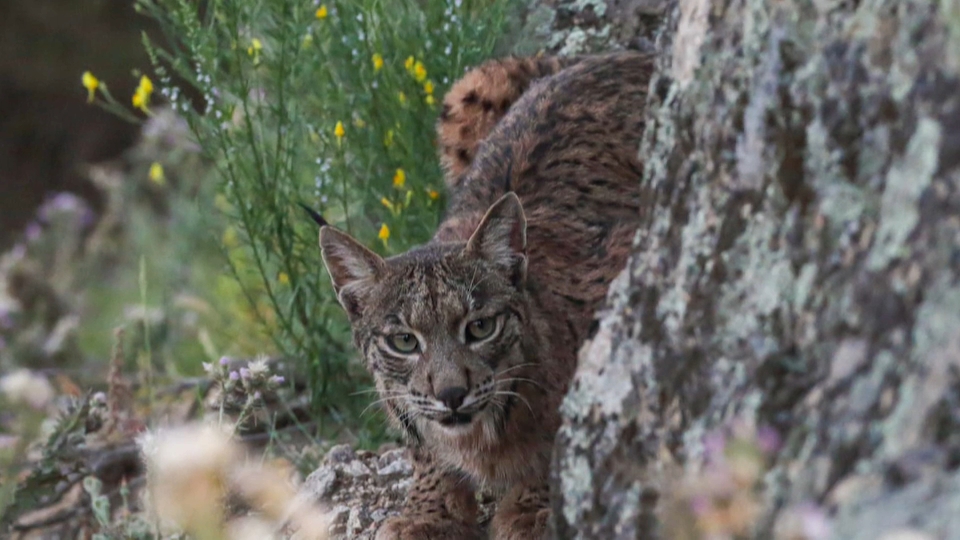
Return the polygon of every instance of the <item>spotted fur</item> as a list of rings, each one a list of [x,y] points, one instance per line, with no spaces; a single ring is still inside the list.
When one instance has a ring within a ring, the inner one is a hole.
[[[637,157],[651,58],[635,53],[617,53],[569,61],[549,58],[515,59],[485,64],[454,85],[437,128],[444,147],[469,149],[466,161],[446,161],[450,199],[447,214],[431,242],[385,260],[333,227],[322,227],[320,238],[325,263],[389,416],[404,432],[415,458],[417,476],[402,516],[386,522],[377,539],[478,538],[472,490],[482,488],[500,496],[490,533],[498,540],[541,538],[549,518],[546,482],[553,440],[559,425],[559,405],[575,369],[577,349],[586,338],[609,282],[622,268],[639,221],[641,163]],[[484,98],[491,101],[490,116],[478,115],[464,137],[447,128],[467,121],[466,112],[484,111]]]
[[[578,57],[554,57],[541,56],[519,58],[513,57],[491,60],[470,71],[454,84],[444,98],[441,112],[437,122],[438,145],[448,187],[455,188],[458,179],[471,163],[477,152],[477,147],[510,108],[535,80],[552,75],[564,68],[577,62]]]

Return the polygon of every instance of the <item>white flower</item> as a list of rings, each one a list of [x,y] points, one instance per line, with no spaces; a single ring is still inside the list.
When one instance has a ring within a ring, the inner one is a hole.
[[[21,369],[3,377],[0,381],[0,391],[11,404],[26,404],[35,409],[43,409],[55,398],[55,392],[45,377],[36,374],[26,369]]]
[[[275,532],[276,527],[269,522],[252,516],[245,516],[233,521],[229,525],[229,533],[228,537],[232,540],[271,540],[278,538]]]
[[[301,539],[326,540],[329,522],[326,512],[312,503],[312,499],[299,497],[290,470],[275,463],[264,464],[247,460],[240,446],[224,430],[212,425],[194,424],[143,434],[138,441],[147,465],[148,481],[146,498],[163,525],[168,527],[172,525],[198,537],[218,533],[215,537],[239,540],[276,538],[275,533],[285,523],[299,532]],[[242,518],[226,524],[223,505],[227,492],[239,496],[257,512],[256,517]]]
[[[264,378],[269,374],[270,368],[268,364],[269,358],[265,356],[261,356],[250,362],[247,367],[251,378]]]
[[[155,512],[162,520],[179,526],[188,532],[206,531],[213,527],[221,527],[223,518],[221,504],[230,470],[243,457],[240,449],[223,430],[213,426],[195,424],[155,432],[140,437],[139,444],[147,465],[149,494]]]

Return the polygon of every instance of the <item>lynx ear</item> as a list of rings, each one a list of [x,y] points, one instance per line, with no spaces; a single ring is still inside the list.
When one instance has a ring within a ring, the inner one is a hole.
[[[516,284],[520,285],[525,280],[526,270],[526,221],[521,203],[515,193],[509,191],[490,207],[467,243],[466,252],[480,257],[511,271]]]
[[[320,228],[319,243],[322,250],[322,257],[332,280],[334,288],[340,298],[341,303],[348,312],[352,309],[346,304],[342,294],[343,289],[355,284],[376,279],[385,267],[385,263],[380,256],[368,249],[346,234],[330,226],[324,226]]]

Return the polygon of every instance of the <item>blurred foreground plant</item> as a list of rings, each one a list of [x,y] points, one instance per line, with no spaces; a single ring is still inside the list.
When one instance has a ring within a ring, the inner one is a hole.
[[[81,79],[90,96],[100,96],[99,104],[130,118],[130,106],[151,116],[155,100],[168,101],[186,120],[197,143],[215,169],[220,189],[213,206],[228,216],[221,247],[251,312],[271,333],[277,353],[306,361],[305,371],[314,404],[326,411],[349,416],[359,409],[350,405],[362,371],[349,363],[348,327],[337,305],[319,256],[316,228],[296,205],[302,201],[315,207],[330,221],[375,248],[394,254],[426,239],[435,227],[441,209],[440,178],[433,133],[439,94],[468,67],[491,55],[505,23],[506,0],[447,0],[429,3],[412,0],[371,0],[312,3],[296,0],[222,0],[198,6],[185,0],[137,0],[136,8],[157,21],[168,40],[162,46],[143,38],[153,63],[154,76],[143,75],[129,105],[119,103],[91,73]]]
[[[738,540],[755,537],[766,501],[766,475],[781,446],[780,435],[771,428],[760,426],[738,419],[708,433],[691,454],[694,458],[688,465],[687,473],[675,476],[667,484],[667,497],[659,508],[666,538],[673,540]],[[830,523],[825,510],[811,500],[785,507],[774,529],[773,540],[825,540],[830,537]]]
[[[20,369],[0,378],[0,410],[5,411],[3,422],[0,426],[0,519],[4,516],[6,509],[14,500],[19,472],[25,461],[27,452],[30,447],[41,434],[42,424],[46,417],[46,410],[55,397],[55,392],[45,377],[24,369]],[[11,434],[5,433],[8,427]]]
[[[323,512],[307,499],[299,495],[286,470],[270,463],[262,464],[245,457],[242,449],[225,430],[212,425],[193,424],[145,435],[140,441],[148,472],[148,497],[154,513],[168,529],[181,529],[197,540],[217,540],[229,538],[272,538],[282,529],[297,531],[298,537],[322,540],[327,537],[327,519]],[[230,494],[241,497],[258,515],[229,521],[224,509]]]

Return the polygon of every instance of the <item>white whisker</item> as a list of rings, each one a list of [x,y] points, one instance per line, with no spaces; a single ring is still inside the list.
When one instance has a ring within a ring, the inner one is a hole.
[[[524,367],[535,366],[539,365],[538,363],[526,362],[528,363],[523,363],[506,368],[495,373],[495,377],[501,376],[513,370],[519,369]]]
[[[509,378],[505,379],[497,380],[495,384],[505,384],[513,382],[525,382],[533,385],[537,387],[546,392],[546,389],[538,382],[528,378]]]
[[[377,388],[373,388],[371,389],[367,389],[354,392],[348,395],[352,396],[373,393],[378,393],[380,392]]]
[[[400,395],[396,395],[394,396],[387,396],[376,400],[371,403],[366,407],[362,411],[360,416],[362,417],[368,410],[377,405],[383,403],[393,400],[403,399],[406,396]]]
[[[524,397],[518,393],[509,391],[496,391],[493,395],[504,395],[513,396],[518,398],[523,401],[531,413],[535,415],[535,413],[528,401]]]

